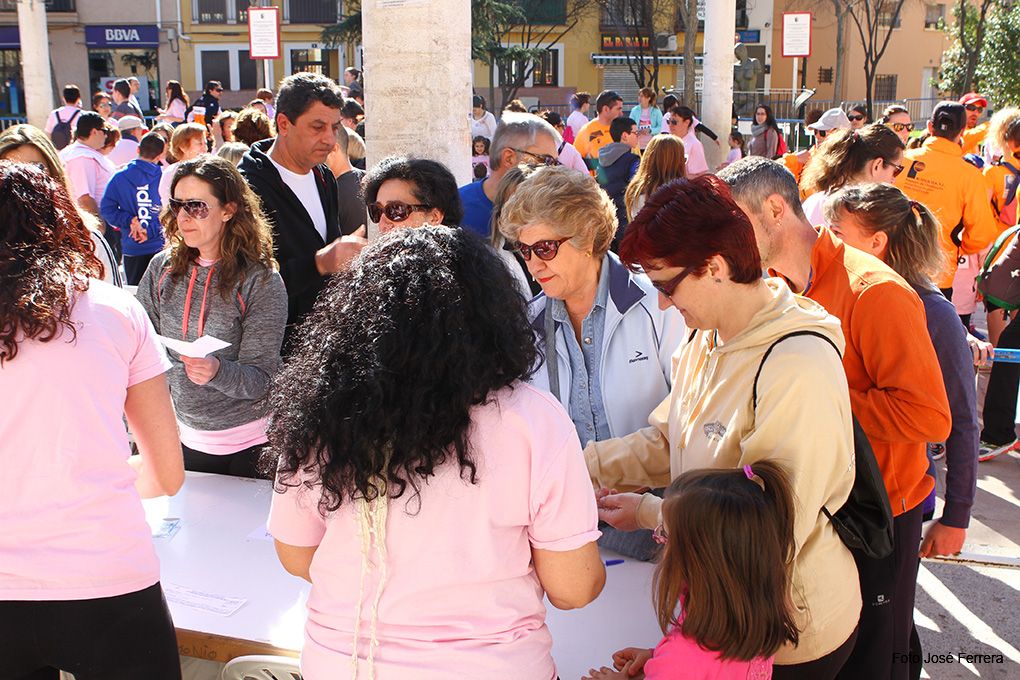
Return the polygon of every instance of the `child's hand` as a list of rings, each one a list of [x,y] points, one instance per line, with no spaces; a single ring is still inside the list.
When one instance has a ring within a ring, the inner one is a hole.
[[[635,677],[642,673],[645,664],[653,655],[651,649],[629,647],[613,653],[613,662],[616,669],[626,674],[626,677]]]
[[[585,676],[580,680],[628,680],[630,677],[623,672],[616,671],[604,666],[598,670],[594,669],[590,669],[587,676]]]

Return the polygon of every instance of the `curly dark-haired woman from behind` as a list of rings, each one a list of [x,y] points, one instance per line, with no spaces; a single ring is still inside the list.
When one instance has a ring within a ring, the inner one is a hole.
[[[438,680],[451,677],[506,677],[545,680],[555,677],[550,636],[544,622],[543,594],[558,608],[583,607],[600,592],[606,576],[594,542],[598,536],[594,497],[571,420],[555,399],[521,382],[535,369],[536,351],[524,304],[504,264],[473,233],[445,227],[423,227],[386,233],[328,285],[299,333],[297,348],[274,384],[269,444],[280,459],[269,524],[281,562],[289,572],[312,582],[301,671],[307,680],[336,679],[336,669],[355,660],[354,675],[382,680],[405,678],[410,667],[416,680]]]
[[[169,364],[144,311],[132,296],[96,278],[101,270],[88,231],[62,183],[28,163],[0,162],[0,393],[5,397],[0,419],[4,473],[9,491],[0,497],[0,651],[5,671],[13,677],[57,678],[59,669],[71,672],[80,680],[147,678],[180,679],[174,629],[159,584],[159,566],[139,497],[174,494],[183,482],[183,466],[164,374]],[[131,456],[123,415],[133,432],[141,455]]]

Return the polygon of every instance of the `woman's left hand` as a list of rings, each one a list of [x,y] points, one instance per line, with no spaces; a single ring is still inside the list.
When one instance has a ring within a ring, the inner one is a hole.
[[[969,333],[967,335],[967,341],[973,355],[974,365],[980,367],[990,365],[994,348],[992,344],[981,340]]]
[[[615,528],[622,531],[633,531],[641,528],[637,522],[637,512],[643,496],[636,493],[624,493],[620,494],[609,494],[597,499],[598,515],[600,520],[606,522]]]
[[[215,357],[197,358],[182,356],[179,357],[184,365],[185,371],[189,379],[194,383],[198,385],[204,385],[211,381],[217,374],[220,364],[219,360]]]
[[[590,669],[587,676],[585,676],[580,680],[630,680],[629,676],[624,672],[614,670],[605,666],[604,666],[599,669]]]

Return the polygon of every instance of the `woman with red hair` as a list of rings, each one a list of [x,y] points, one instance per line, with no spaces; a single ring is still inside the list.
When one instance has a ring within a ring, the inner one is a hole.
[[[834,678],[853,648],[861,605],[855,562],[822,509],[837,510],[846,502],[855,477],[848,387],[841,362],[844,341],[839,322],[814,301],[794,294],[780,278],[764,279],[753,226],[733,200],[724,181],[708,174],[691,180],[677,179],[656,191],[632,221],[621,244],[621,258],[629,267],[643,269],[658,291],[660,308],[677,307],[694,333],[675,355],[671,394],[650,414],[650,426],[628,436],[588,444],[585,452],[590,474],[598,490],[600,518],[618,529],[655,528],[661,523],[661,499],[651,494],[616,492],[663,486],[691,468],[733,468],[770,459],[788,470],[797,504],[794,521],[796,548],[791,556],[791,591],[800,637],[799,645],[784,644],[776,656],[773,678]]]

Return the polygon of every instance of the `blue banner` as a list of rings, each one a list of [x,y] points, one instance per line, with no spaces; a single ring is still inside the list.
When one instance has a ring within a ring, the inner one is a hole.
[[[756,43],[761,43],[760,35],[761,31],[756,29],[754,30],[744,30],[738,31],[739,42],[747,44]]]
[[[85,26],[85,40],[87,47],[93,48],[146,47],[157,47],[159,43],[159,29],[153,25],[131,25],[127,26]]]

